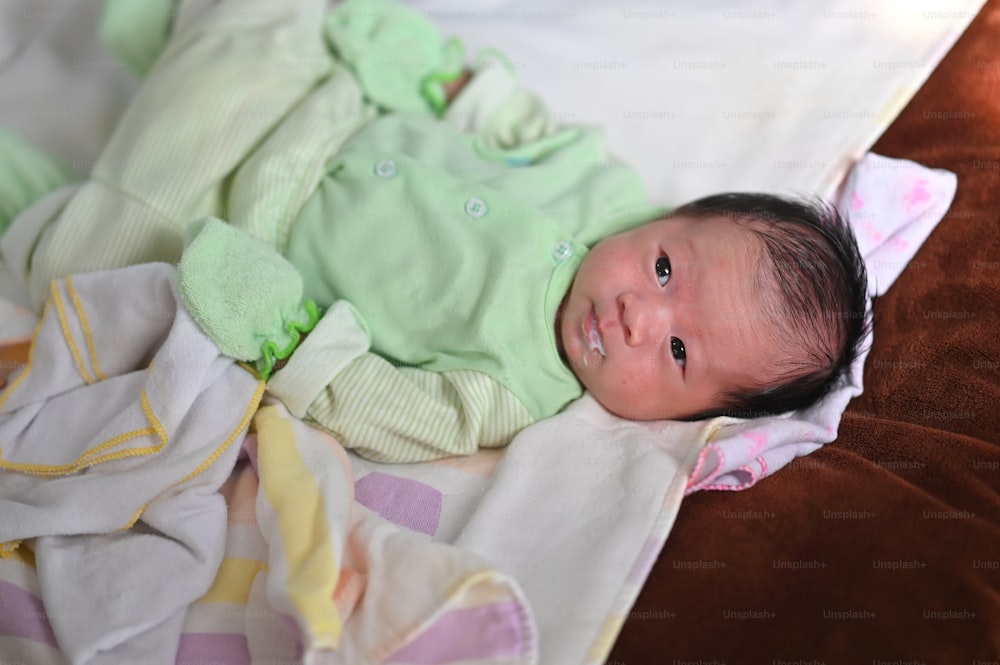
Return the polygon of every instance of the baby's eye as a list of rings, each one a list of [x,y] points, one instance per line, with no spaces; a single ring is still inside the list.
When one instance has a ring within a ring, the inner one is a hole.
[[[655,262],[655,271],[660,287],[665,286],[669,280],[671,272],[671,265],[669,259],[664,255],[660,255]]]
[[[682,368],[685,365],[686,357],[686,351],[682,341],[675,337],[671,337],[670,341],[671,347],[671,354]]]

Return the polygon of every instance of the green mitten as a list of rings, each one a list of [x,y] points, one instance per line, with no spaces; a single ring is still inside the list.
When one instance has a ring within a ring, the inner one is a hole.
[[[75,174],[71,168],[56,158],[48,155],[10,131],[0,127],[0,236],[21,212],[48,194],[68,184],[81,181],[81,177]]]
[[[464,70],[464,48],[458,38],[442,39],[435,25],[422,14],[393,0],[347,0],[328,16],[324,27],[328,47],[351,68],[368,98],[384,109],[416,113],[432,111],[441,116],[446,105],[443,85],[460,77]]]
[[[263,241],[220,220],[210,217],[193,223],[188,229],[187,245],[178,267],[177,280],[183,302],[200,327],[217,345],[223,354],[241,360],[255,362],[258,371],[265,380],[269,379],[275,360],[288,358],[304,334],[311,331],[319,319],[319,310],[312,301],[303,301],[303,280],[293,265]]]

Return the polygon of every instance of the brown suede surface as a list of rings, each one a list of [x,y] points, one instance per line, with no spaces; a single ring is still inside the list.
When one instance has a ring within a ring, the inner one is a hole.
[[[849,405],[836,442],[794,463],[745,492],[702,492],[685,499],[672,532],[607,662],[611,665],[838,663],[986,664],[1000,661],[1000,0],[991,0],[907,107],[875,145],[872,151],[950,170],[958,174],[958,192],[952,208],[891,289],[875,303],[875,341],[865,368],[865,393]]]

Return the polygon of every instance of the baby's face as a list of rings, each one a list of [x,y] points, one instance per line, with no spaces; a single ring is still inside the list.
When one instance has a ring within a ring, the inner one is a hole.
[[[756,282],[761,248],[749,231],[730,220],[676,217],[655,221],[601,241],[586,256],[560,310],[557,331],[562,353],[580,381],[608,410],[626,418],[640,420],[683,418],[719,406],[719,395],[739,385],[758,385],[768,372],[774,353]]]

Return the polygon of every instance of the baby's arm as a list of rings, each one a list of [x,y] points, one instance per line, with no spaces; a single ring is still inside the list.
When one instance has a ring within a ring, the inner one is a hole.
[[[352,361],[330,381],[309,404],[305,413],[306,418],[334,434],[343,445],[374,461],[400,463],[427,461],[447,456],[472,454],[480,447],[502,447],[532,420],[521,403],[499,383],[483,373],[472,371],[433,372],[407,367],[400,368],[373,353],[364,353]],[[297,398],[285,394],[285,389],[304,385],[295,372],[307,371],[316,348],[310,349],[309,341],[318,341],[315,330],[290,359],[288,366],[275,374],[269,386],[272,393],[294,404]]]

